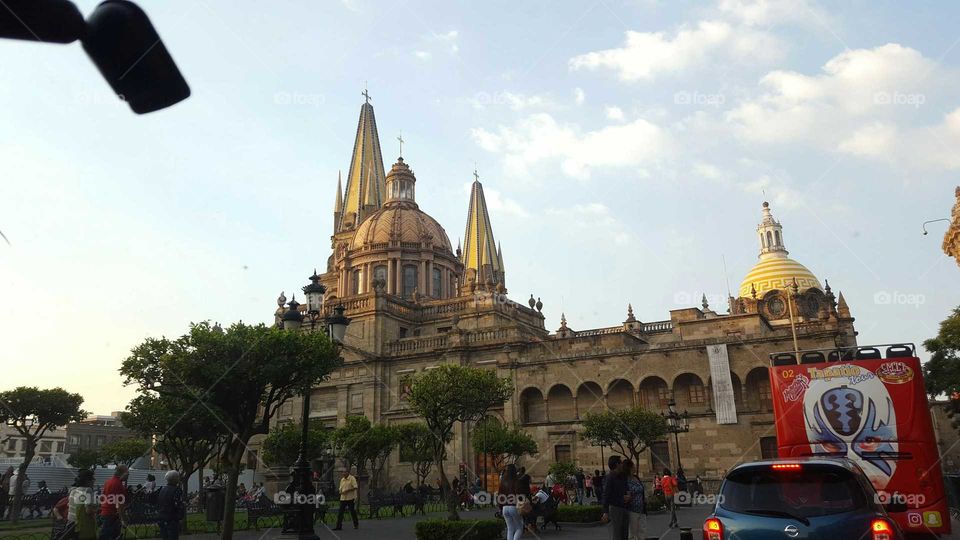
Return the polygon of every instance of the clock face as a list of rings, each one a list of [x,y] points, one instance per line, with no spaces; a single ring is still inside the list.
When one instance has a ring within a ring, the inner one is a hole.
[[[771,316],[778,318],[782,316],[786,313],[786,306],[782,298],[778,296],[773,298],[767,302],[767,309]]]

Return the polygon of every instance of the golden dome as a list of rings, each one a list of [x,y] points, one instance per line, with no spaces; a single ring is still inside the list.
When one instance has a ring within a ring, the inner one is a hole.
[[[441,225],[435,220],[424,212],[420,211],[416,204],[405,202],[396,202],[385,206],[371,215],[361,223],[354,235],[351,245],[352,250],[391,242],[425,244],[431,244],[435,247],[441,247],[448,251],[452,250],[449,238]]]
[[[802,264],[788,257],[787,256],[762,259],[753,267],[740,284],[739,295],[743,297],[750,298],[752,294],[751,286],[755,289],[757,298],[762,297],[766,292],[776,289],[784,290],[792,286],[794,278],[796,280],[800,291],[813,287],[823,290],[817,278]]]

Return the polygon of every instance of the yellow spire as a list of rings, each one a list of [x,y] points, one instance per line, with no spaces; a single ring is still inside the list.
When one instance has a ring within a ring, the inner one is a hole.
[[[341,172],[338,170],[338,182],[337,189],[334,212],[334,230],[335,232],[339,230],[340,222],[341,212],[343,205]]]
[[[367,101],[362,105],[352,157],[342,204],[340,208],[341,216],[338,231],[357,226],[365,217],[381,207],[385,197],[385,173],[373,108],[369,101],[369,96],[365,90],[364,95]]]
[[[473,269],[476,273],[476,283],[481,286],[489,281],[495,284],[505,284],[505,272],[500,251],[494,237],[482,187],[478,173],[474,171],[475,180],[472,186],[463,249],[461,257],[465,272]]]

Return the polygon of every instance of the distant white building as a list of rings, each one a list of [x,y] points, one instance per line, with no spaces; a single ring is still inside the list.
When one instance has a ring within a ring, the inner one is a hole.
[[[5,462],[10,462],[14,460],[22,460],[26,453],[26,439],[14,428],[5,424],[0,424],[0,458]],[[36,447],[35,460],[47,461],[56,456],[63,456],[66,451],[66,427],[60,427],[47,431]]]

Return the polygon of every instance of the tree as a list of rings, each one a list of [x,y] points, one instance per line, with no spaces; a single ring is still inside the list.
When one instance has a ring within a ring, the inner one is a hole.
[[[366,472],[367,452],[363,442],[367,433],[372,427],[370,420],[364,416],[355,415],[347,417],[344,425],[335,429],[331,436],[332,449],[335,455],[343,460],[345,467],[349,469],[355,467],[358,476]]]
[[[128,384],[136,384],[141,393],[175,397],[193,403],[187,413],[201,406],[222,424],[228,436],[220,453],[227,475],[226,493],[235,493],[242,462],[252,436],[268,433],[271,420],[285,402],[308,391],[341,362],[334,342],[321,332],[288,331],[263,325],[254,326],[236,323],[226,329],[204,322],[191,325],[188,333],[174,340],[149,338],[135,348],[119,370]],[[222,535],[223,540],[232,540],[234,527],[235,497],[226,497]]]
[[[275,467],[289,467],[298,459],[301,439],[302,424],[295,424],[289,423],[277,428],[273,429],[264,440],[262,445],[263,453],[263,460],[269,465]],[[305,459],[311,461],[320,457],[330,446],[330,435],[317,420],[311,419],[309,427]]]
[[[414,423],[401,424],[398,428],[400,462],[410,462],[414,473],[417,486],[423,485],[432,467],[434,458],[433,451],[433,444],[434,438],[426,424],[418,422]]]
[[[629,409],[609,410],[597,413],[588,413],[582,423],[583,427],[581,437],[596,446],[617,447],[622,455],[630,457],[635,464],[639,462],[639,455],[655,442],[661,440],[668,432],[667,422],[661,415],[639,407],[634,407]]]
[[[924,376],[927,392],[933,398],[945,394],[952,397],[955,393],[960,392],[960,307],[954,309],[949,317],[940,323],[939,331],[936,337],[924,341],[923,346],[931,355],[930,359],[923,365]]]
[[[507,426],[494,417],[486,417],[477,423],[471,431],[471,441],[474,451],[478,454],[484,454],[492,456],[493,466],[497,473],[501,473],[508,463],[518,464],[524,455],[533,455],[538,453],[538,447],[535,440],[521,428],[517,425]]]
[[[552,474],[556,482],[567,486],[569,477],[574,476],[578,472],[575,463],[564,461],[562,462],[556,462],[551,464],[548,470],[549,474]]]
[[[509,379],[497,377],[495,371],[456,365],[446,364],[426,372],[414,379],[408,398],[411,408],[422,417],[434,438],[433,443],[434,462],[438,465],[442,496],[446,499],[450,520],[459,520],[456,498],[452,492],[442,464],[446,456],[446,446],[452,439],[454,426],[458,423],[474,422],[484,417],[492,407],[503,404],[514,391]]]
[[[19,521],[23,491],[23,482],[28,467],[35,455],[37,445],[48,430],[84,419],[88,414],[80,408],[83,402],[82,395],[68,392],[62,388],[42,389],[35,387],[18,387],[12,390],[0,392],[0,423],[8,423],[25,441],[24,459],[18,468],[13,501],[10,513],[10,520],[15,523]]]
[[[173,395],[151,392],[136,396],[121,415],[122,424],[142,437],[155,440],[154,449],[168,460],[169,466],[180,473],[185,482],[214,458],[222,448],[226,433],[223,424],[213,417],[208,409],[198,404],[196,400],[189,400]]]
[[[69,465],[78,469],[94,469],[98,466],[105,468],[109,460],[96,450],[90,449],[85,450],[77,447],[68,457],[67,462]]]
[[[146,455],[151,451],[152,445],[147,440],[136,438],[117,439],[107,444],[101,449],[101,453],[105,459],[109,462],[131,466],[140,458]]]
[[[394,427],[381,424],[376,424],[366,433],[363,442],[370,468],[371,478],[371,484],[373,487],[382,488],[382,472],[386,461],[396,447],[399,441],[399,431]]]

